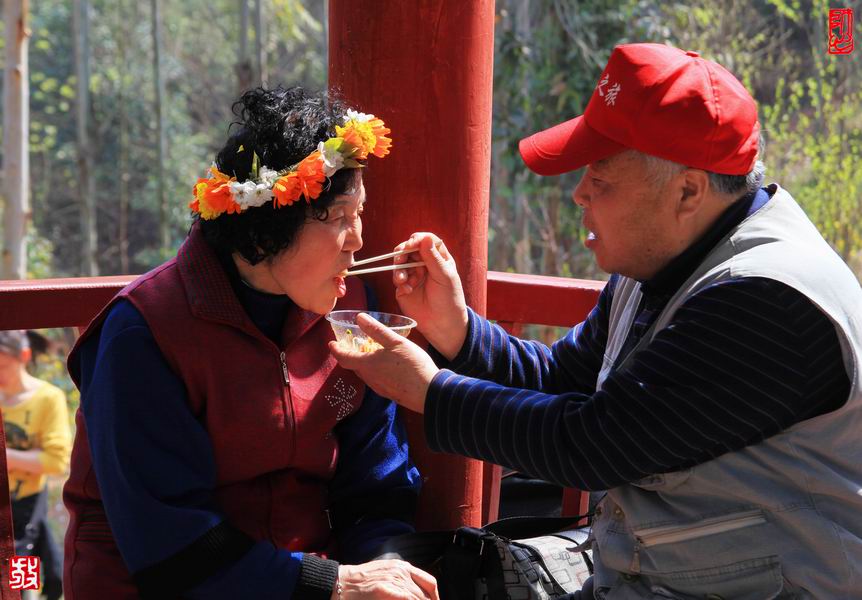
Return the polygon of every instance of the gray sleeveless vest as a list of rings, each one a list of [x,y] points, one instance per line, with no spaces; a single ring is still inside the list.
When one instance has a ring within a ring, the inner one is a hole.
[[[799,423],[761,442],[683,471],[654,475],[609,491],[599,505],[593,529],[597,598],[611,600],[654,598],[764,600],[779,598],[862,599],[862,384],[859,366],[862,353],[862,290],[855,276],[831,249],[789,194],[779,188],[765,206],[742,222],[710,254],[667,305],[641,343],[646,343],[672,319],[674,313],[688,297],[710,284],[733,277],[764,277],[780,281],[804,294],[831,319],[838,334],[852,390],[843,408]],[[622,278],[613,297],[607,347],[597,386],[607,377],[627,335],[641,295],[638,281]]]

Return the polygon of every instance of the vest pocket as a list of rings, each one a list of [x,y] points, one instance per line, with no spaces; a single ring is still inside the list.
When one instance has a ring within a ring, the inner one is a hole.
[[[629,570],[634,580],[629,584],[639,589],[645,598],[667,598],[671,600],[685,600],[711,598],[718,600],[766,600],[793,597],[786,594],[778,552],[770,540],[773,530],[762,509],[750,509],[691,522],[640,528],[633,531],[635,543],[632,563]]]
[[[785,593],[781,566],[777,557],[766,557],[709,568],[657,574],[639,578],[637,585],[648,593],[647,598],[666,598],[672,600],[690,600],[707,598],[718,600],[772,600],[795,597]]]

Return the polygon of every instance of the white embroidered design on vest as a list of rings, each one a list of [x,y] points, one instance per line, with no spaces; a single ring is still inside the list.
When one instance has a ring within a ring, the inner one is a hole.
[[[337,408],[336,421],[340,421],[354,410],[354,406],[350,401],[357,395],[357,390],[352,386],[346,383],[339,377],[334,386],[334,391],[336,395],[330,395],[328,394],[324,396],[332,407]]]

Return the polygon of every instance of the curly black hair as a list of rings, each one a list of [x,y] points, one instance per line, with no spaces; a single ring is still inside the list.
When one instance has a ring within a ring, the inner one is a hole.
[[[335,126],[342,124],[347,109],[338,98],[331,94],[309,92],[300,87],[284,88],[280,86],[273,89],[258,88],[245,92],[233,106],[233,112],[239,119],[230,125],[237,128],[217,155],[216,166],[220,171],[241,181],[248,180],[255,152],[259,158],[260,164],[277,171],[298,163],[318,147],[318,143],[335,135]],[[230,254],[238,252],[252,265],[274,257],[292,244],[308,218],[324,220],[328,217],[328,208],[337,196],[352,193],[361,178],[358,169],[341,169],[326,181],[323,193],[309,205],[302,199],[289,207],[275,208],[272,202],[234,214],[224,214],[208,221],[195,215],[206,240],[219,252]]]

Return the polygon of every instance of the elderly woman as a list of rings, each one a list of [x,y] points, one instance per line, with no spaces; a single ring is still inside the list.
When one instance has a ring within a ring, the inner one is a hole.
[[[152,598],[302,598],[437,598],[434,578],[400,561],[368,561],[387,537],[408,532],[420,482],[392,403],[372,393],[354,374],[339,367],[326,347],[333,334],[322,315],[334,308],[370,309],[369,291],[357,279],[342,276],[362,244],[362,211],[366,199],[360,170],[368,157],[388,154],[389,132],[379,118],[345,109],[339,102],[295,88],[247,91],[234,107],[239,125],[215,159],[209,178],[197,181],[191,206],[196,221],[176,257],[128,285],[93,321],[69,357],[69,368],[82,393],[70,478],[63,495],[71,517],[66,540],[65,593],[68,600]]]

